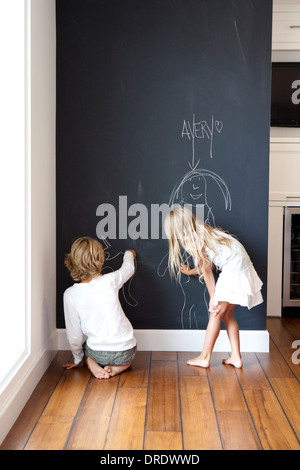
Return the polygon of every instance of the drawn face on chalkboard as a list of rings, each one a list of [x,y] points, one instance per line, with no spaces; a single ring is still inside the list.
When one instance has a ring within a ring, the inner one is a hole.
[[[196,173],[196,174],[192,175],[189,179],[185,180],[182,186],[181,190],[182,204],[188,204],[207,205],[207,186],[205,178],[203,176]]]
[[[231,200],[229,191],[225,182],[220,176],[215,173],[205,169],[195,169],[183,175],[184,176],[176,185],[173,189],[169,202],[170,206],[176,203],[182,204],[201,205],[201,204],[211,206],[212,202],[208,200],[207,194],[209,193],[209,185],[213,185],[216,184],[220,191],[220,195],[224,198],[225,208],[231,210]]]

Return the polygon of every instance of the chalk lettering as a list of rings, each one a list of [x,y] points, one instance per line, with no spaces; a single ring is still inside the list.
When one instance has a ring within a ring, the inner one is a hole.
[[[187,163],[193,171],[198,165],[200,161],[200,158],[196,161],[195,139],[208,139],[210,142],[210,158],[213,158],[213,146],[214,134],[215,130],[220,134],[223,128],[223,123],[219,120],[215,120],[213,115],[211,121],[211,125],[208,125],[207,120],[195,121],[195,116],[193,113],[192,122],[184,119],[182,128],[181,133],[182,138],[187,138],[192,144],[192,161]]]

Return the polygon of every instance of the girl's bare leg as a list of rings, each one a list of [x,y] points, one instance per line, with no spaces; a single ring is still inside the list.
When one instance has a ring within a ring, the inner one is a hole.
[[[210,315],[210,317],[206,332],[205,337],[202,353],[197,357],[186,362],[190,365],[202,367],[207,368],[210,364],[210,359],[213,349],[215,343],[220,331],[222,316],[216,316]]]
[[[233,365],[234,367],[239,368],[243,367],[240,351],[239,328],[233,313],[235,305],[229,304],[230,305],[225,314],[223,320],[226,326],[227,332],[231,347],[231,355],[228,359],[224,359],[223,362],[225,364]]]

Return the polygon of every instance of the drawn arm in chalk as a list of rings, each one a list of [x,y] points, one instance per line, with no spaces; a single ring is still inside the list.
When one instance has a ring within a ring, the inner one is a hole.
[[[157,273],[159,277],[164,277],[165,274],[168,269],[168,257],[169,253],[167,252],[160,262],[157,269]]]
[[[196,309],[194,303],[190,303],[187,294],[187,289],[189,286],[190,280],[190,276],[181,276],[179,283],[183,296],[183,302],[180,314],[181,327],[184,328],[189,328],[189,329],[193,327],[198,328],[198,324],[196,316]],[[157,269],[157,273],[159,277],[164,277],[168,269],[168,257],[169,253],[167,252],[159,264]],[[186,264],[191,265],[192,263],[192,257],[188,254],[185,251],[182,255],[182,259],[185,259]]]
[[[169,253],[167,252],[160,262],[157,269],[157,273],[159,277],[163,277],[168,269],[168,259]],[[187,260],[187,264],[190,257],[191,256],[186,253],[185,254],[185,259]],[[187,280],[186,282],[188,282]]]
[[[126,284],[122,286],[122,294],[124,299],[127,304],[134,307],[138,305],[138,301],[132,296],[131,291],[131,286],[134,276],[134,274],[128,281]],[[112,257],[110,252],[111,246],[108,240],[104,238],[102,238],[103,242],[105,246],[104,251],[106,260],[109,261],[113,260],[124,255],[124,252],[119,252],[115,255],[113,256]],[[113,270],[114,269],[110,266],[108,265],[103,268],[102,272],[112,272]],[[135,272],[136,270],[136,259],[134,259],[135,267]]]

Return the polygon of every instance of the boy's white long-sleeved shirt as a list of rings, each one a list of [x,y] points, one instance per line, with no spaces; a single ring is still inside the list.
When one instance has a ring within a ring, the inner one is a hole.
[[[136,341],[134,337],[132,325],[125,315],[119,300],[119,290],[124,284],[135,272],[133,255],[130,251],[126,251],[124,255],[123,262],[121,268],[113,272],[98,276],[87,283],[83,283],[75,284],[64,291],[63,302],[67,336],[74,358],[74,363],[78,364],[84,356],[82,345],[86,337],[87,344],[91,349],[99,351],[121,351],[130,349],[136,345]]]

